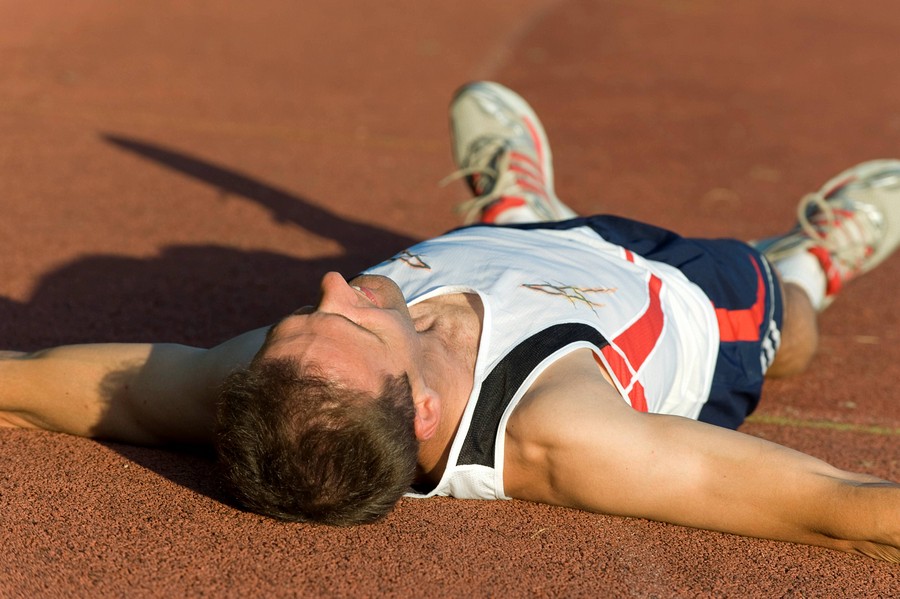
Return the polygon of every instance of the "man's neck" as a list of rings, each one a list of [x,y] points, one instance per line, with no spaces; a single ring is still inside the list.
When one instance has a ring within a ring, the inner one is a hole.
[[[475,365],[481,335],[484,311],[481,299],[475,294],[456,293],[433,298],[412,306],[410,311],[417,330],[422,337],[426,368],[425,378],[428,385],[441,396],[441,418],[437,431],[433,437],[421,443],[419,457],[419,480],[436,484],[440,479],[446,466],[449,450],[473,387]]]

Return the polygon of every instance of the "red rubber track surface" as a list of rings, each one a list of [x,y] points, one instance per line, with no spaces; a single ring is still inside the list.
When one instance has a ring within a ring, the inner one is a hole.
[[[853,162],[900,155],[900,4],[892,0],[850,3],[833,0],[718,2],[711,0],[575,0],[250,2],[0,1],[0,345],[27,350],[65,342],[162,340],[207,346],[274,319],[315,297],[318,278],[328,269],[351,273],[415,241],[455,226],[451,206],[467,195],[461,184],[439,189],[434,183],[452,170],[446,124],[446,104],[457,85],[475,78],[494,78],[520,91],[542,116],[555,151],[558,191],[577,211],[619,213],[692,234],[754,238],[789,226],[798,198]],[[512,501],[404,500],[390,517],[376,525],[347,529],[280,523],[233,509],[219,490],[208,458],[36,432],[3,430],[0,441],[0,597],[359,596],[738,597],[878,597],[900,593],[899,567],[831,551]],[[768,386],[760,411],[744,430],[816,455],[843,467],[900,480],[900,331],[898,309],[900,258],[852,284],[822,319],[821,351],[807,375]]]

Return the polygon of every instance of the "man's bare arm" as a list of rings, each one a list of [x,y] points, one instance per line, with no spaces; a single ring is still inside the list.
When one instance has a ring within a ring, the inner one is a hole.
[[[7,352],[0,356],[0,425],[42,429],[141,444],[186,443],[204,443],[212,440],[216,395],[222,381],[233,369],[248,364],[264,340],[265,328],[239,336],[209,350],[174,344],[96,344],[64,346],[27,354]]]
[[[863,554],[900,563],[900,486],[871,476],[842,471],[810,456],[758,438],[679,417],[641,414],[628,407],[609,384],[601,383],[589,369],[593,361],[589,354],[570,358],[542,378],[507,428],[506,493],[515,497],[604,513],[639,517],[742,535],[816,545]]]

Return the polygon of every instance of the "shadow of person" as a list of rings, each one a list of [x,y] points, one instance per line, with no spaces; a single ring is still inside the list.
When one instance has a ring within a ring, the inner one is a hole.
[[[229,194],[240,196],[269,210],[276,222],[288,222],[340,243],[346,253],[351,255],[359,253],[379,254],[378,258],[386,257],[380,251],[391,248],[389,255],[413,244],[418,240],[359,221],[336,215],[302,198],[227,168],[154,144],[108,133],[101,136],[104,140],[120,148],[211,185]]]
[[[206,347],[248,330],[270,324],[300,306],[316,302],[321,274],[330,270],[346,273],[354,273],[392,254],[387,252],[373,259],[359,254],[345,254],[306,260],[268,251],[249,251],[207,244],[194,246],[166,246],[155,257],[141,258],[105,255],[86,256],[44,275],[27,302],[19,302],[5,298],[0,299],[0,333],[6,346],[28,350],[73,343],[166,341]]]
[[[307,259],[266,251],[246,251],[223,245],[180,245],[164,247],[156,257],[146,258],[100,255],[83,257],[44,275],[26,302],[0,297],[0,333],[6,346],[26,350],[74,343],[163,341],[208,347],[248,330],[267,325],[300,306],[315,302],[322,273],[333,270],[351,275],[416,242],[412,238],[331,213],[308,200],[219,165],[168,148],[120,136],[104,135],[103,139],[120,148],[267,208],[276,220],[287,221],[335,240],[344,250],[338,255]],[[200,453],[180,461],[171,452],[109,443],[110,447],[131,460],[183,486],[221,501],[228,500],[218,489],[209,454]]]

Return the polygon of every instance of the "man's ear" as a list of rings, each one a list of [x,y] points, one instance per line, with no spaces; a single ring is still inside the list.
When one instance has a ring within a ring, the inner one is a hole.
[[[437,393],[431,389],[427,387],[414,398],[415,415],[414,426],[415,434],[418,441],[425,441],[433,437],[437,430],[441,414],[441,400]]]

